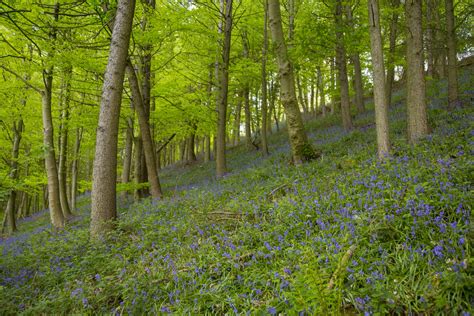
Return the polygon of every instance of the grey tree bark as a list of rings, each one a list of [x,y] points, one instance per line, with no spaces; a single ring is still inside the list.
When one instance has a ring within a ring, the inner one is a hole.
[[[152,198],[160,199],[162,195],[161,187],[158,176],[152,138],[150,128],[148,117],[143,101],[142,95],[140,89],[138,78],[131,62],[129,60],[127,63],[126,69],[132,94],[134,108],[137,114],[140,128],[146,167],[148,180],[150,187],[150,191]]]
[[[130,182],[130,176],[132,163],[133,145],[134,136],[133,133],[133,121],[132,117],[127,117],[126,121],[127,125],[125,133],[125,143],[122,172],[121,183],[125,184],[126,183]],[[126,190],[121,193],[121,196],[124,200],[127,196],[128,192]],[[131,105],[133,106],[133,102]]]
[[[455,21],[453,0],[445,0],[445,5],[447,28],[447,36],[448,58],[448,108],[451,110],[459,105],[458,85],[457,76],[457,69],[456,46]]]
[[[323,76],[321,72],[321,68],[319,67],[317,67],[318,79],[318,88],[320,96],[320,105],[322,113],[322,116],[325,117],[326,115],[325,93],[324,86],[324,80]]]
[[[385,89],[385,74],[383,52],[383,43],[381,33],[380,18],[378,0],[368,0],[369,27],[371,44],[371,52],[373,73],[374,93],[375,115],[378,155],[379,159],[383,159],[389,155],[390,149],[388,115],[388,107]]]
[[[53,69],[52,68],[43,71],[44,90],[42,94],[42,104],[43,130],[43,142],[45,146],[45,165],[47,174],[48,182],[47,186],[48,190],[48,201],[52,226],[56,229],[60,229],[64,227],[64,223],[65,219],[62,211],[60,199],[58,172],[56,162],[54,146],[54,136],[52,114],[51,108],[52,102],[52,90],[53,76],[52,78]]]
[[[18,168],[18,159],[19,155],[20,143],[24,127],[22,117],[19,120],[13,123],[13,130],[14,134],[13,139],[12,153],[11,157],[9,178],[13,181],[17,180],[19,175]],[[10,234],[17,230],[16,223],[16,218],[15,214],[16,208],[16,203],[17,193],[15,189],[11,189],[7,202],[7,205],[5,210],[6,222],[8,226]],[[2,224],[2,233],[4,229]]]
[[[295,82],[292,63],[289,58],[283,32],[281,17],[280,4],[279,0],[269,0],[269,23],[273,41],[275,45],[281,85],[281,100],[284,107],[287,120],[287,126],[289,135],[290,143],[292,150],[293,161],[296,165],[300,165],[305,161],[310,160],[316,157],[314,150],[308,140],[306,132],[304,129],[303,123],[297,100],[295,89]]]
[[[67,163],[68,141],[69,106],[70,98],[70,82],[72,74],[72,68],[68,68],[65,72],[61,88],[61,92],[63,96],[60,101],[61,111],[60,115],[61,119],[59,145],[59,160],[58,171],[59,189],[61,208],[65,219],[67,220],[73,216],[67,197]]]
[[[218,123],[216,149],[216,177],[223,177],[227,171],[225,150],[226,144],[226,129],[227,107],[228,89],[229,65],[230,55],[231,37],[233,17],[232,16],[232,8],[233,0],[223,0],[225,4],[223,12],[224,23],[223,24],[223,34],[222,61],[219,68],[220,79],[219,82],[218,109]]]
[[[72,211],[76,211],[76,205],[77,189],[78,177],[79,163],[80,147],[82,139],[83,131],[83,127],[78,127],[76,130],[76,135],[72,160],[71,175],[71,200],[70,204]]]
[[[407,84],[407,125],[408,139],[411,144],[416,143],[421,138],[428,134],[428,127],[426,106],[425,93],[426,88],[425,85],[424,70],[422,20],[422,0],[405,0],[405,12],[408,30],[407,31]]]
[[[119,0],[113,30],[109,56],[104,79],[97,132],[96,143],[96,150],[93,171],[92,204],[91,211],[91,237],[97,239],[113,228],[113,220],[117,218],[116,205],[117,154],[118,125],[124,78],[130,37],[135,7],[135,0]]]

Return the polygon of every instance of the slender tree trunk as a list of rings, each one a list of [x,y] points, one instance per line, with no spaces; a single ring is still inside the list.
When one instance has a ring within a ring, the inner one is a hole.
[[[426,44],[427,66],[427,75],[431,77],[435,77],[435,61],[436,47],[438,43],[435,43],[435,37],[436,27],[439,27],[435,23],[433,18],[434,14],[434,10],[438,9],[435,4],[435,0],[426,0],[426,19],[427,23],[426,32]]]
[[[337,94],[338,94],[336,90],[337,90],[336,76],[336,72],[335,57],[330,58],[330,77],[331,85],[330,83],[331,93],[331,94],[330,114],[335,114],[335,108],[338,98]]]
[[[77,192],[78,174],[79,164],[80,146],[82,139],[83,131],[82,127],[78,127],[76,130],[76,135],[74,149],[72,165],[71,172],[71,208],[74,212],[76,209],[76,202]]]
[[[373,72],[374,92],[375,116],[377,137],[378,159],[384,159],[389,153],[390,149],[388,115],[388,107],[385,89],[385,74],[383,54],[383,44],[381,35],[381,31],[378,0],[369,0],[368,3],[369,25],[371,44],[371,51]]]
[[[240,141],[240,127],[241,115],[242,101],[240,96],[236,106],[235,113],[234,125],[233,138],[233,142],[234,146],[238,145]]]
[[[58,171],[59,189],[61,208],[65,219],[67,220],[73,216],[68,202],[67,193],[67,160],[68,138],[69,107],[70,95],[70,81],[72,74],[72,68],[68,68],[65,72],[61,89],[64,96],[63,100],[60,101],[61,111],[61,123],[60,127],[59,150],[59,162]]]
[[[273,107],[273,117],[275,122],[276,130],[278,133],[280,130],[279,124],[279,120],[280,106],[281,108],[280,102],[277,101],[277,92],[279,88],[278,83],[279,82],[274,82],[271,95]]]
[[[421,138],[428,134],[428,129],[425,94],[424,61],[423,55],[422,26],[422,0],[405,0],[405,12],[408,29],[407,32],[407,110],[408,136],[409,143],[416,143]]]
[[[308,113],[308,108],[305,102],[304,98],[303,91],[299,74],[296,74],[296,78],[298,93],[298,98],[303,110],[304,116],[306,117]]]
[[[321,72],[321,68],[319,67],[317,67],[318,79],[318,88],[320,96],[320,105],[322,113],[322,116],[325,117],[326,115],[325,95],[324,86],[324,80],[323,76]]]
[[[222,62],[219,73],[220,72],[218,106],[218,124],[216,150],[216,177],[223,177],[227,170],[225,150],[226,144],[225,145],[226,135],[226,126],[227,108],[229,67],[230,51],[231,42],[232,20],[233,20],[232,13],[232,8],[233,0],[221,0],[225,2],[223,15],[224,19],[224,35],[222,51]]]
[[[262,52],[262,67],[261,71],[262,81],[262,126],[261,130],[262,146],[262,152],[265,157],[269,154],[268,148],[267,135],[267,107],[268,109],[267,100],[267,75],[266,66],[267,60],[268,38],[268,31],[267,27],[268,23],[268,4],[267,0],[264,0],[264,38]]]
[[[395,55],[396,42],[398,34],[398,23],[399,15],[397,10],[400,4],[400,0],[392,0],[392,9],[394,9],[392,14],[390,23],[389,40],[389,52],[387,60],[387,66],[386,89],[386,93],[387,105],[390,106],[391,102],[392,90],[394,79],[394,71],[395,67],[394,63]]]
[[[353,64],[354,68],[354,78],[355,100],[355,104],[357,109],[359,113],[363,113],[365,110],[363,91],[363,82],[361,66],[359,52],[356,52],[351,55],[351,60]],[[353,30],[354,26],[354,21],[352,13],[351,5],[345,5],[346,11],[347,21],[349,25]]]
[[[123,166],[121,183],[125,184],[126,183],[130,182],[130,175],[132,163],[133,143],[134,138],[133,131],[133,120],[131,117],[127,117],[126,121],[127,123],[125,139],[125,146],[124,151]],[[121,196],[124,200],[127,196],[128,192],[125,190],[121,194]]]
[[[45,165],[48,181],[47,185],[48,193],[48,198],[51,222],[54,229],[60,229],[64,227],[64,217],[61,209],[58,174],[54,146],[54,136],[52,114],[52,95],[53,73],[53,67],[45,68],[42,73],[43,77],[44,89],[42,92],[42,109],[43,131],[43,141],[45,149]],[[54,9],[55,10],[54,17],[57,22],[59,15],[59,3],[56,3]],[[56,30],[54,27],[50,32],[49,36],[52,41],[56,41]]]
[[[447,36],[448,58],[448,108],[451,110],[458,106],[459,102],[458,90],[457,73],[456,43],[455,24],[454,9],[453,0],[445,0],[445,4],[447,27]]]
[[[246,86],[243,91],[244,99],[244,104],[245,124],[245,133],[246,145],[248,149],[249,149],[253,148],[252,144],[251,135],[251,120],[250,99],[250,91],[248,87],[249,86]]]
[[[129,43],[135,7],[135,1],[119,0],[112,35],[109,57],[104,79],[97,133],[93,177],[91,223],[91,236],[96,239],[105,234],[108,230],[112,229],[112,221],[117,218],[116,205],[117,154],[117,144],[120,107],[122,98],[123,82],[127,60]]]
[[[204,162],[209,162],[211,159],[211,147],[210,140],[212,138],[208,135],[206,135],[205,138],[205,145],[204,150],[205,148],[204,157]]]
[[[23,120],[20,118],[18,122],[14,122],[13,127],[14,136],[13,139],[12,153],[10,165],[10,170],[9,177],[12,181],[16,181],[19,175],[18,168],[18,161],[20,145],[22,134],[24,127]],[[9,233],[13,233],[17,230],[16,223],[15,208],[17,193],[15,189],[12,189],[10,192],[5,212],[9,229]],[[3,233],[3,226],[2,231]]]
[[[143,155],[143,142],[140,129],[137,136],[134,139],[134,145],[135,149],[133,161],[134,163],[134,180],[136,184],[141,184],[146,182],[143,172],[144,168],[143,164],[146,162],[142,159]],[[138,200],[145,197],[145,190],[139,187],[134,190],[134,200]]]
[[[363,113],[365,111],[364,98],[363,83],[361,67],[359,54],[357,53],[351,57],[354,67],[354,75],[355,97],[355,101],[356,107],[359,113]]]
[[[153,141],[151,134],[149,122],[139,86],[138,78],[130,61],[129,60],[126,68],[133,100],[134,107],[137,114],[141,133],[147,173],[151,196],[158,199],[162,197],[161,188],[157,172],[155,156],[154,154]]]
[[[305,161],[315,158],[314,150],[308,140],[303,124],[302,118],[298,106],[295,89],[295,83],[292,64],[288,56],[287,49],[283,33],[281,18],[280,4],[279,0],[269,0],[269,23],[273,40],[275,44],[281,84],[281,99],[284,106],[287,120],[287,124],[294,164],[299,165]]]
[[[43,71],[43,80],[45,85],[45,89],[42,95],[42,104],[44,136],[45,154],[45,165],[47,173],[48,183],[47,185],[48,189],[48,201],[50,212],[51,223],[55,229],[60,229],[64,227],[64,216],[61,207],[59,189],[59,182],[54,147],[54,137],[52,116],[51,112],[52,96],[52,85],[53,81],[52,74],[52,69]]]
[[[197,161],[196,155],[195,152],[195,142],[196,132],[195,132],[197,127],[195,125],[192,127],[193,131],[189,137],[187,142],[188,146],[187,153],[188,153],[187,158],[188,162],[193,162]]]
[[[431,0],[435,2],[433,6],[434,7],[433,16],[432,18],[434,22],[435,27],[433,28],[434,32],[433,37],[434,35],[434,43],[436,44],[434,54],[435,63],[434,68],[434,76],[440,78],[446,78],[446,46],[445,44],[447,40],[444,30],[439,29],[442,24],[443,26],[441,19],[439,10],[440,4],[440,0]]]
[[[251,127],[252,123],[250,103],[250,90],[249,83],[245,81],[242,94],[244,99],[244,103],[245,125],[245,133],[246,145],[249,150],[253,149],[252,142],[252,136]],[[247,35],[246,35],[245,30],[242,34],[243,54],[244,59],[249,59],[249,51]]]
[[[335,15],[336,21],[336,62],[338,70],[338,76],[340,89],[341,109],[341,114],[342,118],[343,126],[346,131],[353,129],[352,118],[351,119],[349,96],[349,88],[347,72],[346,58],[346,54],[344,42],[343,28],[342,13],[342,0],[337,0],[336,5],[336,11]]]

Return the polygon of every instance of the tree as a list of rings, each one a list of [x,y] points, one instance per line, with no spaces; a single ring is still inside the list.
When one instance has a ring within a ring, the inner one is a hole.
[[[359,113],[363,113],[365,110],[363,90],[363,84],[361,64],[360,60],[359,51],[356,51],[351,54],[350,58],[354,67],[354,78],[355,100],[355,104],[357,109]],[[354,30],[355,26],[351,6],[348,4],[345,5],[346,10],[346,14],[349,28]]]
[[[393,11],[392,15],[390,19],[389,38],[389,51],[387,59],[386,89],[386,94],[387,104],[389,107],[391,103],[392,89],[394,78],[394,74],[395,67],[394,62],[395,58],[394,57],[395,53],[396,43],[398,32],[398,18],[399,20],[398,8],[400,4],[400,0],[391,0],[391,8]]]
[[[153,141],[150,129],[149,121],[145,109],[142,96],[139,85],[138,78],[130,61],[128,61],[126,68],[130,86],[132,92],[133,104],[137,113],[140,128],[144,154],[147,171],[148,180],[150,185],[150,191],[153,198],[161,198],[162,196],[161,188],[158,176],[153,145]]]
[[[104,78],[96,141],[96,150],[93,171],[92,204],[91,209],[91,237],[97,238],[103,235],[112,228],[110,221],[116,219],[116,194],[118,125],[124,78],[135,6],[135,0],[119,0],[113,30],[108,61]]]
[[[20,117],[17,121],[13,123],[13,130],[14,134],[13,139],[12,153],[11,157],[9,178],[14,181],[18,179],[19,174],[18,170],[19,166],[17,161],[19,156],[20,143],[24,127],[23,119]],[[17,229],[16,224],[16,219],[15,208],[17,193],[15,189],[11,189],[9,195],[5,212],[10,233],[14,233]]]
[[[223,0],[223,41],[221,59],[221,63],[218,63],[219,67],[218,96],[218,118],[216,152],[216,177],[222,177],[227,172],[225,150],[226,144],[226,132],[227,110],[228,87],[229,81],[229,62],[231,41],[232,23],[232,8],[233,0]]]
[[[267,131],[267,74],[266,65],[267,61],[268,39],[268,33],[267,29],[268,19],[268,0],[264,0],[264,34],[262,53],[262,126],[261,130],[262,146],[262,152],[265,157],[269,154],[268,150]]]
[[[382,159],[389,154],[390,149],[389,136],[388,111],[388,105],[385,90],[385,74],[383,54],[378,0],[369,0],[368,3],[369,21],[369,25],[371,45],[371,51],[373,74],[374,93],[375,115],[377,138],[378,158]]]
[[[452,109],[459,104],[457,73],[456,43],[455,23],[454,14],[454,9],[453,0],[445,0],[445,4],[447,27],[447,36],[448,58],[448,108]]]
[[[341,111],[342,120],[343,126],[346,131],[353,129],[352,118],[351,118],[349,98],[349,89],[347,71],[346,56],[346,52],[344,42],[343,24],[342,5],[342,0],[337,0],[336,3],[335,17],[336,37],[336,61],[338,73],[339,87],[340,91]]]
[[[279,0],[268,0],[269,10],[269,23],[276,52],[279,69],[281,100],[284,107],[287,120],[287,124],[291,147],[292,151],[293,161],[295,165],[299,165],[306,161],[310,160],[316,157],[314,150],[308,140],[307,135],[304,129],[303,123],[296,96],[292,61],[289,58],[283,32],[281,17],[280,4]]]
[[[67,196],[67,154],[68,144],[69,114],[70,92],[70,82],[72,75],[72,67],[67,67],[61,86],[60,107],[61,105],[60,114],[61,120],[59,138],[59,156],[58,171],[59,189],[61,208],[66,219],[73,217]]]
[[[405,3],[405,12],[407,24],[407,46],[406,50],[407,60],[407,125],[408,139],[411,144],[416,143],[421,138],[428,134],[428,127],[425,94],[424,61],[423,55],[422,10],[422,0],[407,0]]]

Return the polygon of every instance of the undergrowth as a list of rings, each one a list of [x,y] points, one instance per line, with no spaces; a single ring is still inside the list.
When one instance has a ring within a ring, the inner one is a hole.
[[[2,258],[0,264],[0,314],[18,314],[123,313],[128,314],[162,313],[185,314],[290,314],[315,315],[324,314],[440,314],[467,315],[472,312],[474,284],[470,241],[473,237],[471,221],[473,165],[473,112],[471,107],[449,113],[434,105],[429,112],[433,133],[416,146],[406,145],[403,107],[399,104],[391,109],[391,135],[393,142],[393,156],[382,163],[375,159],[375,135],[372,112],[357,116],[355,131],[345,133],[333,117],[310,121],[307,125],[312,143],[322,154],[321,158],[297,168],[289,164],[289,149],[285,133],[272,134],[270,142],[271,157],[265,158],[240,146],[230,150],[230,174],[218,181],[212,178],[213,163],[197,165],[179,170],[167,168],[161,175],[168,196],[161,201],[143,200],[122,208],[116,230],[102,243],[90,243],[88,231],[89,197],[82,197],[77,219],[63,232],[53,235],[46,224],[47,214],[36,215],[41,219],[20,226],[22,232],[1,242]]]

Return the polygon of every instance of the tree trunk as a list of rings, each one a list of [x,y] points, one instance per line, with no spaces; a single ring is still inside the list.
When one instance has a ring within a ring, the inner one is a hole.
[[[105,235],[112,227],[111,221],[117,218],[116,205],[117,154],[117,141],[120,109],[127,56],[135,6],[135,0],[119,0],[113,30],[108,63],[105,71],[97,133],[96,142],[96,149],[93,172],[92,204],[91,211],[91,237],[95,239]]]
[[[133,104],[138,117],[142,140],[148,181],[150,185],[150,191],[152,198],[160,199],[162,196],[161,188],[157,172],[156,163],[153,145],[153,140],[151,134],[148,116],[145,109],[139,85],[138,78],[130,61],[128,61],[126,68],[133,100]]]
[[[320,105],[322,113],[322,116],[325,117],[326,115],[325,95],[324,86],[324,80],[323,76],[321,72],[321,68],[319,67],[317,67],[318,79],[318,88],[320,96]]]
[[[189,137],[188,136],[187,146],[188,144],[187,155],[187,161],[190,162],[194,162],[197,160],[195,152],[195,140],[196,134],[195,129],[196,131],[196,126],[193,126],[193,131]]]
[[[74,149],[72,165],[71,170],[71,201],[70,205],[72,210],[75,211],[76,209],[76,204],[77,190],[79,162],[80,146],[82,139],[83,130],[82,127],[80,127],[76,129],[76,135]]]
[[[209,162],[211,159],[211,148],[210,139],[211,139],[210,135],[206,135],[205,138],[204,156],[204,162]]]
[[[230,52],[231,41],[232,21],[233,20],[232,13],[232,8],[233,0],[222,0],[224,3],[223,17],[224,19],[223,28],[224,26],[223,33],[222,62],[219,68],[220,79],[219,82],[218,109],[218,123],[216,149],[216,177],[223,177],[227,171],[225,150],[226,144],[225,145],[226,135],[226,125],[227,109],[229,66]]]
[[[302,118],[298,106],[295,89],[295,83],[292,64],[288,56],[287,49],[283,33],[281,18],[280,4],[279,0],[269,0],[269,23],[273,40],[275,44],[281,84],[281,99],[285,110],[287,121],[287,126],[292,150],[293,160],[295,165],[299,165],[306,161],[315,157],[314,151],[308,140],[303,124]]]
[[[296,78],[298,93],[298,100],[302,107],[305,118],[306,117],[308,113],[308,110],[303,93],[303,91],[299,74],[297,72],[296,77]]]
[[[354,68],[354,79],[355,99],[355,103],[358,113],[363,113],[365,110],[363,90],[363,81],[361,67],[359,52],[356,52],[351,55],[351,60],[353,64]],[[347,21],[351,29],[355,28],[352,12],[351,5],[345,5],[346,11]]]
[[[137,137],[134,138],[135,150],[133,159],[134,165],[134,182],[137,184],[141,184],[147,181],[146,180],[143,172],[144,168],[143,163],[144,165],[144,160],[142,159],[143,155],[143,143],[141,135],[141,131],[139,131]],[[138,200],[145,197],[145,190],[139,186],[139,187],[135,188],[134,193],[134,200]]]
[[[264,34],[262,53],[262,67],[261,71],[262,81],[262,121],[261,136],[262,152],[265,157],[269,154],[268,148],[267,137],[267,91],[267,77],[266,64],[267,60],[268,38],[268,31],[267,27],[268,21],[268,4],[267,0],[264,0]]]
[[[245,124],[245,133],[246,145],[248,149],[250,149],[254,146],[252,146],[251,133],[251,120],[250,99],[250,91],[248,87],[245,87],[243,91],[244,99],[244,104]]]
[[[124,151],[123,166],[121,183],[125,184],[126,183],[130,182],[130,175],[132,163],[133,143],[134,138],[133,131],[133,120],[131,117],[127,117],[126,121],[127,123],[125,139],[125,146]],[[128,192],[125,190],[121,194],[121,196],[124,200],[127,196]],[[132,103],[133,106],[133,100]]]
[[[446,78],[446,46],[445,44],[447,40],[444,30],[441,30],[439,26],[443,24],[440,17],[439,9],[440,5],[440,0],[432,0],[435,2],[434,5],[433,17],[432,17],[435,27],[433,28],[434,32],[433,37],[434,35],[434,43],[436,44],[435,48],[434,61],[435,62],[434,67],[434,76],[440,78]]]
[[[250,90],[249,83],[245,81],[243,91],[244,103],[245,125],[245,133],[246,145],[249,150],[253,148],[252,143],[251,126],[252,124],[250,104]],[[249,58],[248,40],[245,32],[242,32],[243,55],[244,58],[247,59]]]
[[[42,95],[42,104],[44,136],[45,154],[45,164],[48,181],[47,188],[48,186],[48,201],[50,212],[51,223],[55,229],[60,229],[64,227],[64,216],[61,207],[59,189],[59,182],[54,147],[54,137],[52,116],[51,112],[52,94],[52,85],[53,81],[52,74],[52,69],[43,71],[43,80],[45,85],[45,89]]]
[[[20,118],[18,122],[14,122],[13,127],[14,135],[13,140],[12,153],[10,165],[10,170],[9,177],[12,181],[16,181],[19,175],[18,168],[18,161],[20,145],[21,138],[24,127],[23,120]],[[9,228],[9,233],[14,233],[17,229],[16,225],[15,208],[17,192],[14,188],[10,192],[5,212],[5,215],[7,219],[7,223]],[[2,231],[3,233],[3,226]]]
[[[331,57],[330,62],[330,79],[331,97],[330,110],[330,114],[334,114],[335,112],[335,106],[337,102],[337,92],[336,75],[335,57]]]
[[[459,102],[458,90],[457,73],[456,42],[455,26],[455,22],[453,0],[445,0],[445,4],[447,27],[447,36],[448,58],[448,108],[451,110],[458,106]]]
[[[349,96],[349,88],[347,72],[346,58],[346,54],[344,42],[343,28],[342,13],[342,0],[337,0],[336,5],[335,22],[336,20],[336,64],[337,64],[341,104],[341,113],[343,126],[346,131],[353,129],[352,118],[351,119]]]
[[[389,153],[390,149],[388,115],[388,107],[385,89],[385,74],[383,54],[383,44],[381,35],[381,31],[378,0],[369,0],[368,4],[369,24],[371,47],[371,52],[373,72],[374,98],[375,110],[375,116],[377,140],[378,155],[379,159],[384,159]]]
[[[434,14],[434,10],[438,10],[434,0],[426,0],[426,19],[427,23],[426,32],[426,42],[427,68],[427,75],[431,77],[437,77],[435,74],[435,61],[436,47],[438,43],[435,43],[435,37],[436,27],[439,27],[435,23],[434,18],[433,20]]]
[[[398,34],[398,21],[399,15],[397,10],[400,4],[400,0],[392,0],[392,7],[393,11],[390,23],[389,38],[389,52],[387,60],[387,64],[386,89],[386,93],[387,105],[390,106],[391,102],[392,90],[394,79],[394,74],[395,64],[394,66],[395,55],[396,41]]]
[[[407,33],[407,110],[408,136],[409,143],[415,143],[421,138],[428,134],[428,129],[425,94],[425,86],[424,69],[422,31],[422,0],[406,0],[405,5],[405,11],[407,24],[408,28]]]
[[[242,101],[240,96],[236,106],[235,113],[234,123],[233,136],[233,145],[235,146],[239,144],[240,140],[240,129],[241,113]]]
[[[59,189],[61,208],[65,219],[67,220],[73,216],[68,202],[67,193],[67,160],[68,138],[69,107],[70,95],[70,81],[72,74],[72,68],[68,68],[65,72],[61,89],[64,96],[63,100],[60,101],[61,111],[60,139],[59,142],[59,162],[58,171]]]

